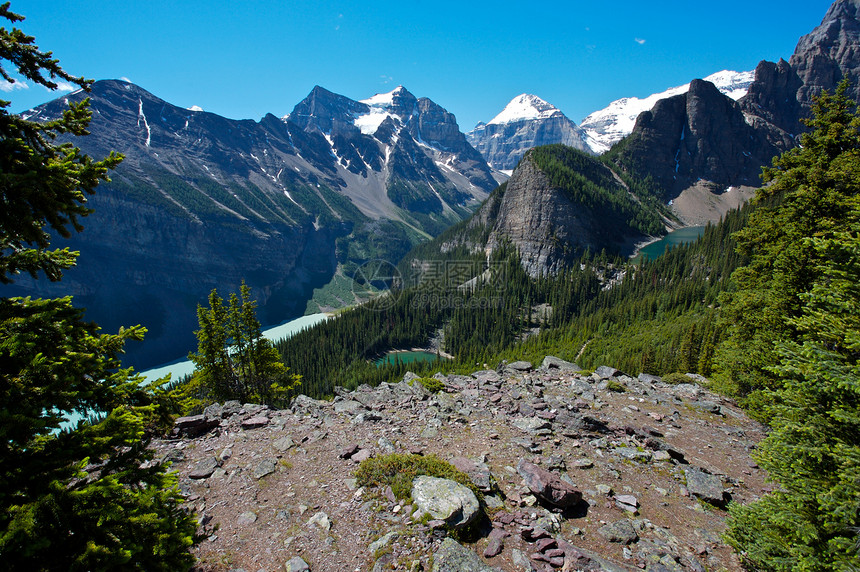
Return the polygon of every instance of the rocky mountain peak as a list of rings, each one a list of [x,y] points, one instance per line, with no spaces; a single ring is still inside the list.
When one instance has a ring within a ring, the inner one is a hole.
[[[293,110],[285,119],[308,131],[316,130],[325,133],[330,133],[333,129],[349,131],[353,123],[352,119],[356,115],[364,114],[369,112],[369,107],[365,104],[327,90],[319,86],[315,86],[307,97],[296,105]]]
[[[581,127],[587,134],[593,150],[597,153],[603,153],[632,132],[638,117],[642,112],[651,110],[658,101],[688,92],[690,84],[684,84],[643,98],[629,97],[614,101],[605,108],[588,115],[581,123]],[[732,99],[737,100],[744,96],[754,79],[754,71],[739,72],[724,70],[708,76],[704,79],[714,84],[718,90]]]
[[[748,122],[739,104],[725,95],[710,81],[694,80],[686,93],[659,100],[650,111],[641,113],[630,136],[623,142],[618,161],[630,172],[634,172],[641,177],[649,175],[666,191],[665,199],[670,200],[701,179],[714,183],[722,188],[729,186],[758,186],[761,166],[768,163],[780,150],[765,135]]]
[[[851,81],[850,97],[857,100],[860,95],[860,2],[856,0],[838,0],[833,3],[819,26],[799,40],[796,49],[789,62],[804,84],[797,92],[797,99],[807,107],[813,97],[825,89],[831,90],[845,77]]]
[[[512,99],[504,109],[504,110],[491,120],[488,124],[504,124],[508,123],[540,119],[545,119],[561,113],[556,107],[537,96],[524,93]]]
[[[392,113],[405,117],[411,114],[418,99],[403,86],[399,86],[390,92],[382,94],[377,94],[367,99],[361,100],[361,102],[373,108],[388,110]]]
[[[556,107],[537,96],[529,94],[521,94],[513,99],[504,109],[488,123],[480,123],[466,135],[467,139],[487,161],[493,168],[507,172],[514,169],[527,150],[537,146],[560,143],[591,153],[592,151],[585,133]]]

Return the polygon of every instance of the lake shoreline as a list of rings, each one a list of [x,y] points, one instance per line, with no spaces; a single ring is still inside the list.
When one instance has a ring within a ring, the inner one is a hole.
[[[703,235],[706,226],[688,226],[679,228],[673,230],[662,237],[642,241],[636,245],[635,253],[629,257],[630,262],[640,263],[644,258],[651,260],[663,255],[669,248],[693,242]],[[648,248],[660,243],[664,243],[662,250],[658,252],[649,252],[657,249],[653,248]]]

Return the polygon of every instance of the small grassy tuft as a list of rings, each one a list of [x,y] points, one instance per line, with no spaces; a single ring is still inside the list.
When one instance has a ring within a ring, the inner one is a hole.
[[[607,382],[607,390],[614,392],[622,393],[626,392],[626,387],[619,382],[613,379],[609,379]]]
[[[355,474],[358,485],[368,487],[379,487],[390,486],[396,498],[407,500],[411,499],[412,482],[414,478],[420,475],[449,479],[468,487],[475,493],[480,501],[484,498],[476,486],[470,481],[468,476],[449,463],[433,455],[398,454],[394,453],[366,460],[361,463]]]

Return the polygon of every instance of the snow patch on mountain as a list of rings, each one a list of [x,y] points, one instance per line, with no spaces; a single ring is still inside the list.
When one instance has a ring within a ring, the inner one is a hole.
[[[501,113],[500,113],[489,122],[490,125],[549,118],[557,113],[562,113],[557,108],[540,98],[534,95],[524,93],[511,100]]]
[[[363,134],[372,135],[377,131],[379,127],[387,117],[397,117],[388,111],[394,103],[394,97],[405,89],[403,86],[399,86],[389,93],[377,94],[367,99],[360,100],[360,103],[366,104],[370,108],[368,113],[356,116],[354,122]]]
[[[589,137],[589,144],[596,153],[604,153],[615,143],[631,133],[639,114],[652,108],[659,100],[685,93],[689,90],[689,83],[640,99],[635,97],[624,98],[614,101],[608,106],[587,116],[579,125]],[[723,93],[736,101],[744,96],[754,79],[754,71],[738,72],[723,70],[703,79],[713,83]]]

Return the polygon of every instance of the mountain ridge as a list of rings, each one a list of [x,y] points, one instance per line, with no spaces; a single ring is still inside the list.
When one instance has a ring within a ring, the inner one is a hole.
[[[364,134],[354,123],[354,112],[365,113],[370,106],[316,87],[286,120],[267,113],[260,121],[228,119],[211,113],[179,108],[126,81],[105,80],[94,83],[90,94],[75,92],[38,107],[27,115],[33,120],[46,120],[61,113],[67,102],[89,96],[92,119],[87,137],[68,139],[94,157],[118,150],[127,158],[89,201],[95,212],[83,221],[87,231],[55,242],[83,253],[61,284],[21,279],[14,293],[53,296],[76,293],[92,318],[110,329],[139,322],[150,328],[146,342],[129,346],[128,363],[141,367],[156,365],[193,348],[196,308],[214,287],[227,295],[245,278],[259,304],[262,322],[273,325],[305,313],[313,296],[328,308],[357,302],[348,277],[365,261],[378,258],[395,262],[411,247],[466,217],[497,184],[490,169],[459,131],[453,116],[426,98],[416,98],[403,89],[403,105],[412,105],[406,116],[385,119],[373,135]]]

